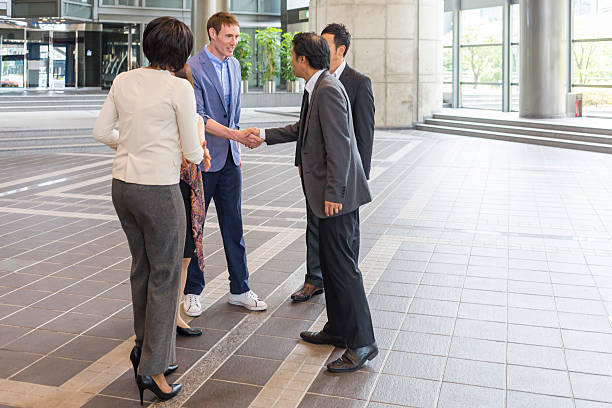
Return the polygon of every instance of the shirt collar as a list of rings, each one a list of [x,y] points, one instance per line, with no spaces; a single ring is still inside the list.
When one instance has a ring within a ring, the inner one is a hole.
[[[305,86],[305,90],[308,92],[309,98],[313,91],[318,79],[320,75],[326,70],[322,69],[312,75],[312,76],[308,81]]]
[[[346,62],[344,59],[343,61],[340,65],[334,72],[332,75],[336,78],[339,79],[344,70],[346,66]]]
[[[220,59],[211,52],[209,50],[209,44],[206,44],[204,48],[204,49],[208,56],[211,61],[220,65],[226,62],[229,58],[226,58],[223,60]]]

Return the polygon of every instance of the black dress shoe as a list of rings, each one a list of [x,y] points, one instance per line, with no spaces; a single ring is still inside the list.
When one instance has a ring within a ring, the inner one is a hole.
[[[301,338],[307,342],[315,344],[326,344],[333,345],[340,348],[346,348],[346,343],[341,336],[337,336],[329,335],[323,331],[315,332],[309,331],[305,331],[300,333]]]
[[[323,288],[314,285],[309,283],[304,283],[304,285],[299,289],[291,295],[291,299],[295,302],[303,302],[308,300],[314,296],[318,295],[323,293]]]
[[[141,351],[141,347],[137,346],[134,346],[130,354],[130,359],[132,363],[135,377],[137,379],[138,375],[137,374],[137,369],[140,361]],[[165,377],[175,372],[179,367],[177,364],[169,365],[164,373]]]
[[[143,398],[144,390],[148,389],[156,395],[158,399],[162,401],[166,401],[174,397],[179,393],[182,388],[182,384],[169,384],[172,389],[171,392],[167,393],[163,392],[156,383],[151,376],[137,376],[136,382],[139,389],[140,397],[140,402],[143,406]]]
[[[371,345],[353,349],[347,349],[343,355],[338,359],[328,364],[327,367],[328,371],[336,373],[347,372],[352,372],[360,369],[367,361],[375,358],[378,353],[378,349],[376,343],[372,343]]]
[[[204,333],[203,332],[201,328],[184,328],[177,326],[177,334],[183,336],[200,336]]]

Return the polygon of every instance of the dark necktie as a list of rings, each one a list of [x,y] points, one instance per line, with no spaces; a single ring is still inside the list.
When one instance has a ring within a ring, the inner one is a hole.
[[[304,91],[301,108],[300,116],[300,120],[299,133],[297,143],[297,154],[298,164],[301,165],[301,148],[302,142],[304,135],[304,130],[306,123],[306,117],[308,112],[309,102],[308,92]]]

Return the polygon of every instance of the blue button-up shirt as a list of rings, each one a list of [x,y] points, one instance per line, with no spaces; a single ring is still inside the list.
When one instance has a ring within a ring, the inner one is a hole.
[[[224,95],[226,111],[229,112],[230,108],[231,90],[231,84],[229,70],[229,58],[225,58],[223,61],[218,58],[208,50],[209,45],[207,44],[205,47],[205,51],[213,65],[217,74],[220,83],[221,83]]]

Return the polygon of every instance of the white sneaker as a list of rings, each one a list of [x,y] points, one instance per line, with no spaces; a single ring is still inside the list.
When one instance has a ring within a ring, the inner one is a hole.
[[[186,315],[193,317],[201,316],[202,311],[202,306],[200,302],[200,296],[198,295],[189,294],[184,296],[183,303],[183,309]]]
[[[252,291],[249,291],[238,295],[232,294],[229,295],[228,303],[235,305],[241,306],[249,310],[254,311],[262,311],[267,309],[267,304],[263,301]]]

